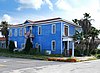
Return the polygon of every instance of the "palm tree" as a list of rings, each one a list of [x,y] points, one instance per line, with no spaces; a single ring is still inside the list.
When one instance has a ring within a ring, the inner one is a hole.
[[[9,26],[8,22],[4,21],[2,21],[0,26],[1,28],[1,30],[0,30],[3,36],[5,36],[6,40],[6,49],[8,46],[8,33],[9,35],[8,28],[8,24]]]
[[[90,53],[96,49],[100,43],[99,44],[96,40],[98,39],[98,35],[100,34],[100,30],[99,30],[94,27],[92,27],[90,33],[89,33],[91,38],[90,47]]]
[[[94,48],[91,46],[94,46],[96,43],[94,43],[95,39],[98,35],[100,31],[100,30],[98,30],[91,26],[92,24],[91,25],[91,20],[94,20],[89,18],[91,18],[91,17],[89,13],[82,14],[84,15],[84,18],[79,20],[76,19],[72,20],[75,24],[79,24],[82,28],[82,31],[85,44],[87,52],[87,55],[89,55],[89,51],[92,49]],[[92,39],[92,45],[90,45],[91,43],[91,39]],[[84,41],[80,39],[80,42]],[[74,37],[75,37],[75,36],[74,35]],[[92,38],[91,38],[91,37],[92,37]],[[94,44],[94,45],[93,45],[93,44]]]

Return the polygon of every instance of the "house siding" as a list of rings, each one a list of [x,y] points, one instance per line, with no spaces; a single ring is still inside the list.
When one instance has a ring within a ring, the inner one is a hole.
[[[41,26],[42,30],[42,32],[39,36],[38,33],[37,29],[38,31],[38,26],[34,26],[33,32],[34,31],[36,31],[32,34],[35,34],[33,42],[34,49],[35,47],[35,45],[36,43],[41,44],[41,51],[42,53],[47,50],[51,51],[52,54],[59,54],[61,50],[60,47],[61,47],[60,43],[61,45],[61,38],[60,40],[61,36],[60,37],[61,33],[60,30],[61,30],[60,26],[61,28],[61,22],[57,22],[59,23],[44,24],[38,25]],[[56,49],[54,52],[52,49],[52,44],[51,46],[52,40],[55,40],[56,44]],[[52,34],[52,25],[55,24],[56,26],[56,33],[54,34]],[[58,43],[58,41],[59,41],[59,42]]]
[[[72,36],[76,33],[75,32],[76,26],[73,25],[69,23],[63,22],[65,21],[61,21],[57,20],[59,21],[53,21],[53,20],[51,21],[46,23],[44,20],[45,23],[40,23],[40,21],[38,25],[38,23],[36,24],[29,22],[27,21],[23,23],[25,24],[21,24],[25,26],[11,27],[9,29],[9,31],[12,30],[12,36],[9,36],[9,40],[16,41],[17,41],[17,48],[20,49],[22,48],[22,44],[25,44],[27,37],[25,35],[25,29],[26,31],[26,35],[28,31],[29,32],[31,25],[32,27],[32,33],[34,36],[32,39],[31,37],[33,45],[33,49],[36,48],[36,44],[40,45],[40,52],[43,53],[46,51],[51,51],[51,54],[62,54],[64,51],[64,43],[63,39],[64,35],[64,25],[67,25],[68,26],[68,36],[66,36],[64,37]],[[52,41],[55,41],[56,45],[56,49],[54,50],[52,50]],[[56,28],[56,33],[52,33],[52,25],[55,25],[53,24],[57,25],[55,26]],[[69,44],[69,48],[72,49],[72,45],[73,41],[70,41]],[[41,26],[41,34],[38,34],[38,27]],[[20,35],[20,29],[22,29],[22,35]],[[14,34],[16,29],[17,31],[16,37]]]

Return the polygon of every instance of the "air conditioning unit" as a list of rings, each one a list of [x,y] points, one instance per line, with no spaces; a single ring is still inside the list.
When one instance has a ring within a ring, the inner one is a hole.
[[[49,55],[51,54],[51,51],[50,50],[46,50],[46,54]]]

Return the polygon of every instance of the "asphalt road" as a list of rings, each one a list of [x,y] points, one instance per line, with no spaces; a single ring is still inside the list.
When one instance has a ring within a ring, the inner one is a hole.
[[[25,59],[11,58],[0,58],[0,73],[100,73],[100,60],[89,61],[81,62],[73,63],[59,62],[43,61],[39,60]]]
[[[21,69],[32,68],[44,66],[51,65],[49,66],[62,64],[64,63],[58,62],[44,61],[40,60],[26,59],[14,58],[0,57],[0,73],[10,73],[11,71]],[[13,73],[15,73],[14,71]],[[16,73],[18,73],[17,71]],[[29,71],[29,73],[30,73],[30,72]],[[32,71],[32,73],[33,73],[33,72]]]

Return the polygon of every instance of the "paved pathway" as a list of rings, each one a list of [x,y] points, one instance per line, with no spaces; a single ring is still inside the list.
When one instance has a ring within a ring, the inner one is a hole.
[[[58,62],[50,62],[46,61],[32,60],[22,59],[12,58],[9,58],[5,59],[0,59],[0,73],[100,73],[100,60],[88,61],[82,62],[72,63]]]

